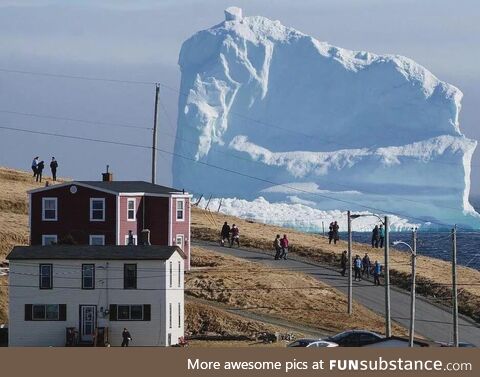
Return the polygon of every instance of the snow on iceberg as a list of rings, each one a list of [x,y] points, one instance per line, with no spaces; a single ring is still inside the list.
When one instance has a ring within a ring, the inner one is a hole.
[[[342,49],[317,40],[294,29],[263,17],[244,17],[240,8],[230,7],[225,12],[226,21],[197,33],[183,43],[179,59],[182,76],[173,174],[175,186],[218,197],[237,197],[252,201],[261,195],[272,204],[294,198],[299,203],[306,203],[318,210],[366,210],[392,214],[418,221],[480,228],[480,217],[469,203],[471,158],[477,143],[462,134],[458,120],[462,95],[459,89],[438,79],[426,69],[408,58],[396,55],[379,55]],[[207,165],[213,165],[240,173],[236,174]],[[250,180],[247,175],[259,178]]]

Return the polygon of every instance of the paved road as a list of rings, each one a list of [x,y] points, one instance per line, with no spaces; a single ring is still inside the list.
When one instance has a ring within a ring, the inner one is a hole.
[[[347,278],[342,277],[337,271],[304,261],[290,259],[285,261],[275,261],[273,257],[254,249],[233,249],[221,247],[214,243],[200,241],[193,244],[210,250],[242,258],[247,260],[272,266],[280,266],[302,271],[331,286],[339,286],[340,291],[347,292]],[[447,309],[442,308],[429,302],[425,299],[417,298],[416,303],[416,320],[415,325],[416,333],[433,340],[438,341],[450,342],[452,338],[451,312]],[[384,315],[384,287],[374,287],[371,282],[363,281],[354,283],[353,296],[356,301],[377,313]],[[410,296],[409,292],[396,289],[391,289],[391,314],[393,320],[408,328],[410,315]],[[460,341],[468,342],[480,347],[480,327],[465,318],[459,318],[459,335]]]

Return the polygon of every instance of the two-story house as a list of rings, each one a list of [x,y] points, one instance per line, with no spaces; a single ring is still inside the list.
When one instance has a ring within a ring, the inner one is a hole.
[[[150,241],[152,245],[179,246],[186,255],[185,269],[190,270],[190,203],[191,195],[183,191],[142,181],[111,181],[111,174],[103,174],[104,181],[75,181],[36,189],[29,191],[30,245],[48,245],[53,243],[87,245],[127,245],[129,238],[129,231],[132,231],[134,243],[138,243],[142,229],[150,230]]]
[[[122,344],[122,330],[126,327],[132,336],[132,346],[165,346],[177,344],[184,333],[184,254],[178,246],[94,246],[53,245],[49,246],[16,246],[7,257],[10,263],[9,284],[9,346],[64,346],[73,338],[69,335],[73,333],[80,344],[98,344],[99,336],[114,347]]]

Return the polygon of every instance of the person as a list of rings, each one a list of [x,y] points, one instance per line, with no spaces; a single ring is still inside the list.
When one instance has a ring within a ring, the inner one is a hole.
[[[33,172],[33,177],[36,178],[37,172],[37,166],[39,162],[39,157],[37,156],[33,159],[31,167]]]
[[[281,242],[281,248],[282,252],[280,256],[280,259],[282,259],[286,260],[287,258],[289,243],[286,233],[284,235],[280,242]]]
[[[221,233],[221,242],[220,240],[221,246],[224,246],[225,244],[225,239],[229,245],[230,241],[230,233],[231,229],[227,222],[225,221],[224,225],[222,226]]]
[[[381,273],[381,266],[377,260],[376,260],[374,264],[373,271],[374,281],[374,285],[380,286],[380,282],[379,278]]]
[[[366,275],[368,279],[370,276],[370,274],[371,262],[369,258],[368,253],[365,253],[365,255],[362,260],[362,276]]]
[[[335,221],[332,228],[333,230],[333,239],[335,245],[339,239],[339,224],[338,226],[337,221]]]
[[[380,248],[383,248],[385,236],[385,230],[383,226],[384,225],[380,225],[379,232]]]
[[[122,334],[122,342],[121,347],[128,347],[129,345],[129,343],[132,339],[131,335],[127,329],[128,328],[124,328]]]
[[[344,250],[341,256],[341,273],[344,277],[346,272],[348,259],[347,254],[347,250]]]
[[[375,225],[374,229],[372,231],[372,238],[371,240],[372,248],[378,248],[379,240],[379,230],[378,225]]]
[[[231,234],[232,234],[230,242],[230,246],[231,248],[236,241],[238,247],[240,247],[239,242],[239,228],[234,224],[233,223],[231,230]]]
[[[51,174],[52,172],[52,177],[53,181],[56,181],[56,174],[58,166],[58,162],[56,161],[55,157],[52,157],[52,160],[50,164]]]
[[[353,262],[355,275],[355,281],[360,281],[361,279],[361,273],[362,261],[358,254],[357,254]]]
[[[275,257],[274,256],[275,260],[281,259],[280,258],[280,256],[282,251],[280,235],[278,233],[274,241]]]
[[[329,226],[329,230],[328,234],[329,238],[329,244],[331,244],[331,241],[332,243],[334,233],[333,232],[333,227],[334,223],[332,221]]]
[[[40,161],[37,166],[36,169],[36,181],[38,182],[42,182],[42,174],[45,164],[44,166],[44,161]]]
[[[128,240],[127,245],[135,245],[135,241],[134,237],[133,232],[134,231],[130,230],[128,232]]]

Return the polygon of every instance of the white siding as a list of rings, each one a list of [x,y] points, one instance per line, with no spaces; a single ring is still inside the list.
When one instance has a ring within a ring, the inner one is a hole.
[[[65,346],[66,327],[79,328],[79,305],[97,305],[97,321],[108,327],[109,341],[112,346],[120,346],[122,329],[127,327],[133,338],[131,346],[163,346],[167,345],[168,323],[168,302],[172,302],[173,312],[172,344],[176,344],[179,336],[183,336],[183,325],[178,329],[178,301],[183,309],[183,268],[181,290],[175,283],[170,290],[167,285],[168,273],[167,268],[169,261],[127,261],[33,260],[23,261],[11,260],[10,268],[9,346]],[[110,304],[151,304],[151,321],[109,321],[109,315],[103,318],[100,308],[108,309]],[[25,304],[67,304],[66,321],[24,321]],[[39,263],[53,263],[53,290],[39,290]],[[95,290],[81,290],[81,263],[95,263]],[[137,263],[137,289],[123,290],[123,263]],[[176,252],[171,258],[175,267],[181,258]],[[178,270],[174,269],[174,283],[178,281]],[[107,262],[108,264],[108,282],[107,279]]]

